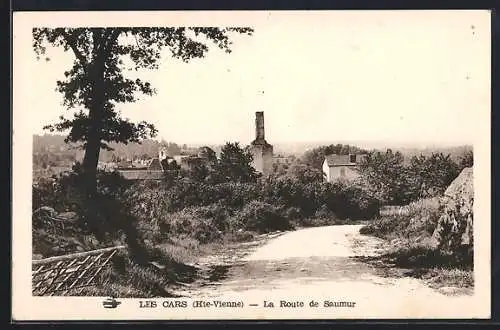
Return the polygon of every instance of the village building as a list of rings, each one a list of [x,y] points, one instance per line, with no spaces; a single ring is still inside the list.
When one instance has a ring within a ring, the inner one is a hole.
[[[217,153],[207,146],[196,148],[189,148],[184,145],[179,154],[173,155],[169,154],[166,147],[162,145],[158,152],[158,157],[147,160],[142,160],[135,165],[131,161],[121,166],[118,166],[116,170],[126,179],[131,180],[161,180],[166,169],[164,167],[165,161],[169,164],[175,162],[183,170],[189,171],[200,165],[206,165],[210,166],[218,157]],[[271,173],[273,169],[273,146],[265,140],[264,121],[264,112],[256,112],[255,124],[256,128],[256,137],[247,148],[253,157],[252,165],[256,171],[265,175]]]
[[[163,167],[161,163],[162,158],[165,154],[165,151],[162,147],[159,151],[159,156],[145,161],[143,166],[132,166],[132,164],[125,166],[121,166],[117,168],[117,172],[121,175],[127,180],[161,180],[163,177]]]
[[[351,180],[355,179],[360,176],[358,170],[361,165],[366,157],[366,155],[362,154],[358,155],[354,154],[344,155],[332,154],[330,155],[326,155],[323,164],[322,168],[326,178],[327,182],[332,182],[340,180]]]
[[[255,138],[248,147],[249,152],[252,154],[253,158],[252,165],[256,170],[258,172],[264,175],[271,173],[273,166],[273,146],[265,140],[264,117],[264,112],[256,112],[255,124],[256,132],[256,136]]]
[[[197,149],[189,149],[190,153],[188,154],[169,156],[165,147],[161,147],[158,153],[158,157],[144,161],[143,166],[131,166],[119,167],[117,170],[126,180],[161,180],[165,171],[164,164],[165,160],[169,164],[175,161],[176,164],[180,166],[181,169],[185,170],[189,170],[198,165],[206,164],[216,155],[214,151],[208,147],[205,146]]]

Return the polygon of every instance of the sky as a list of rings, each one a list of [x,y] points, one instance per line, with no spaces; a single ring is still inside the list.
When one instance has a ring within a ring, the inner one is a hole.
[[[145,120],[154,124],[159,131],[158,138],[179,143],[208,144],[236,141],[246,144],[255,138],[255,111],[264,111],[266,140],[271,143],[285,143],[322,141],[334,143],[355,141],[404,145],[449,145],[472,144],[480,127],[479,119],[489,118],[490,90],[490,29],[488,12],[369,12],[357,11],[328,13],[313,15],[288,15],[281,12],[262,14],[240,22],[256,29],[252,36],[234,35],[231,55],[212,48],[205,58],[186,63],[170,58],[165,51],[159,70],[138,73],[140,77],[151,82],[158,93],[152,97],[144,96],[137,103],[118,106],[122,115],[134,121]],[[23,72],[28,72],[22,81],[24,111],[28,111],[33,134],[43,133],[41,126],[55,121],[62,113],[68,113],[61,104],[63,96],[55,92],[56,82],[71,65],[74,56],[59,49],[48,50],[50,61],[38,60],[26,41],[21,51],[26,59],[23,63]]]

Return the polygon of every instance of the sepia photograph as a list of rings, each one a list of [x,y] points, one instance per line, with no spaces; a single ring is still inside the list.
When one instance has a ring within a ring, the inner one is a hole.
[[[490,318],[490,56],[490,11],[433,11],[101,12],[18,12],[13,19],[13,317],[19,319],[311,319]]]

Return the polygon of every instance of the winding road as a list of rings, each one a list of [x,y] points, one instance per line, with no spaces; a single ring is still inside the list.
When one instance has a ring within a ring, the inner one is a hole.
[[[215,266],[210,280],[202,284],[187,286],[181,294],[186,297],[210,299],[243,299],[248,303],[258,305],[260,316],[268,318],[289,318],[341,318],[346,317],[381,318],[465,318],[478,316],[478,297],[474,295],[446,295],[429,287],[421,280],[409,277],[389,275],[383,272],[380,267],[360,261],[359,257],[376,256],[384,242],[376,238],[359,234],[360,225],[339,225],[333,226],[309,228],[285,233],[269,240],[263,245],[246,251],[246,255],[239,256],[233,251],[229,253],[233,261],[224,265]],[[278,307],[285,301],[290,303],[301,301],[306,305],[302,308],[263,308],[264,301]],[[350,302],[352,307],[327,308],[327,302]],[[311,300],[319,302],[319,307],[314,309],[308,307]]]

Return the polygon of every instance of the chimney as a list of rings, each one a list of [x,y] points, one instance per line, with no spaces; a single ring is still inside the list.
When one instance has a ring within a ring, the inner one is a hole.
[[[256,112],[256,139],[257,141],[261,141],[265,139],[264,128],[264,113],[262,112]]]

